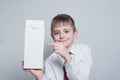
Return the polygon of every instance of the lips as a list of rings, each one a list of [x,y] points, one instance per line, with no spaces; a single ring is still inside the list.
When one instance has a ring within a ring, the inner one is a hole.
[[[68,40],[68,39],[64,40],[57,40],[60,42],[64,42]]]

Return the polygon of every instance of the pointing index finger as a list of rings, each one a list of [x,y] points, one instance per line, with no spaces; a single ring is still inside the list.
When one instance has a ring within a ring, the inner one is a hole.
[[[49,46],[54,46],[56,44],[54,43],[48,43]]]

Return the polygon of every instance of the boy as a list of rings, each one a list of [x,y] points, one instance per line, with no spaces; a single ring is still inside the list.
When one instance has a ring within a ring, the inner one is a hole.
[[[90,69],[92,62],[91,55],[91,51],[89,47],[85,45],[77,44],[73,44],[78,32],[77,31],[75,27],[75,25],[74,21],[71,16],[70,16],[66,14],[59,14],[53,18],[51,25],[51,35],[53,39],[56,42],[52,43],[49,43],[49,46],[53,46],[54,52],[51,56],[49,56],[45,62],[44,69],[42,70],[35,70],[31,69],[27,71],[30,71],[36,78],[36,80],[88,80],[88,77]]]

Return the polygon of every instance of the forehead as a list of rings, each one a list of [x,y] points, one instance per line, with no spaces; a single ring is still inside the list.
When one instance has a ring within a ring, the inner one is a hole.
[[[71,30],[72,29],[71,25],[60,25],[62,26],[57,26],[53,28],[53,31],[60,30]]]

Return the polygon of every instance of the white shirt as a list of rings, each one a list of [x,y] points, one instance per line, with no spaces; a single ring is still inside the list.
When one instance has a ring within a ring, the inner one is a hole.
[[[65,62],[63,58],[59,55],[55,53],[54,52],[51,56],[50,55],[47,59],[45,63],[45,72],[43,78],[43,80],[64,80],[64,74],[63,67],[65,64],[65,67],[68,79],[71,80],[88,80],[89,72],[90,72],[90,68],[92,64],[91,51],[91,50],[87,45],[77,44],[75,46],[75,44],[71,46],[70,52],[72,53],[71,55],[72,59],[71,63],[63,63]]]

